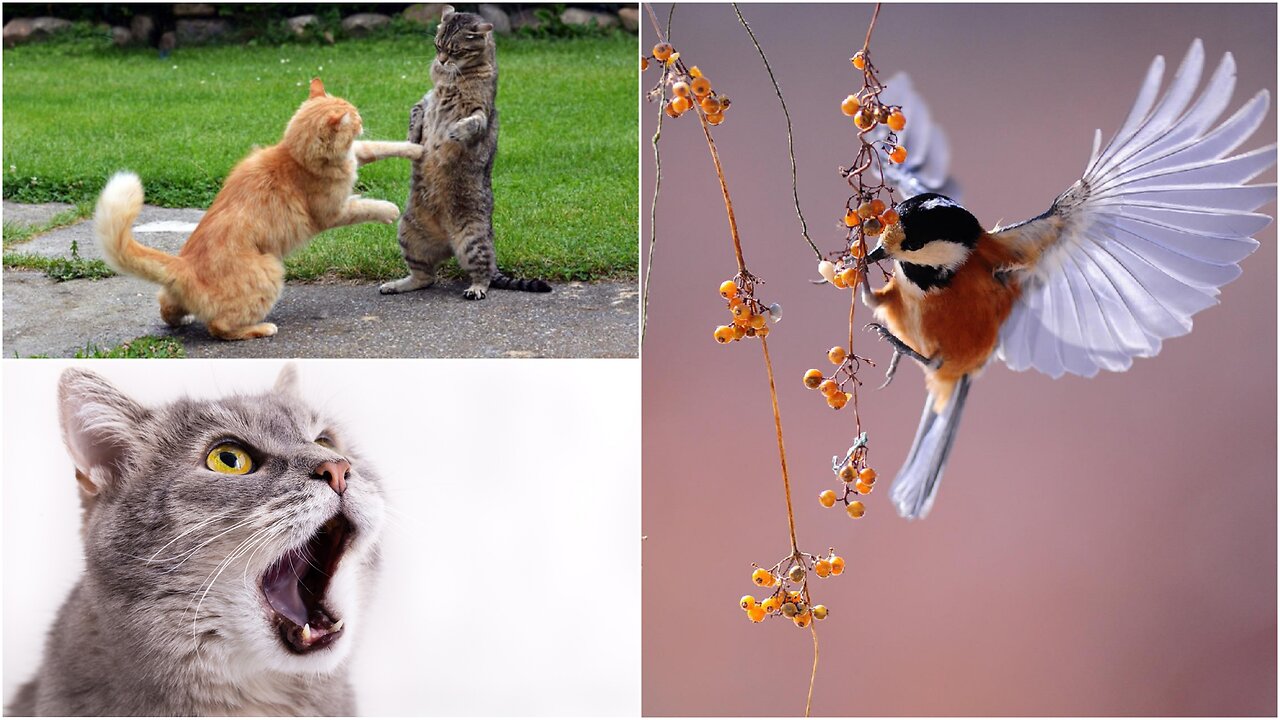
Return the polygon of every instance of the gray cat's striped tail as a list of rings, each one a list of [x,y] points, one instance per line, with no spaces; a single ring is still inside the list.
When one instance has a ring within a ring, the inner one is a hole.
[[[552,292],[552,286],[542,279],[523,279],[510,277],[499,270],[491,279],[490,287],[494,288],[539,293]]]

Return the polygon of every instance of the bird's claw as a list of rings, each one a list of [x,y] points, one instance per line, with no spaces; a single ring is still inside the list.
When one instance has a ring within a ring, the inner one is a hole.
[[[894,378],[897,370],[898,364],[902,354],[895,349],[886,371],[885,381],[876,390],[882,390],[888,387]]]
[[[863,330],[873,330],[878,334],[894,348],[895,356],[891,361],[889,373],[891,380],[899,355],[905,355],[931,369],[936,369],[942,365],[940,359],[932,359],[924,356],[909,346],[883,326],[874,322],[866,325]]]

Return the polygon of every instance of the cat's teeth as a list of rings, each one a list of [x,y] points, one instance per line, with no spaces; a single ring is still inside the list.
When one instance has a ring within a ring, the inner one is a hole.
[[[332,625],[330,632],[337,632],[341,630],[345,621],[341,619]]]
[[[312,632],[309,623],[303,626],[301,633],[301,639],[304,644],[310,644],[312,637]]]

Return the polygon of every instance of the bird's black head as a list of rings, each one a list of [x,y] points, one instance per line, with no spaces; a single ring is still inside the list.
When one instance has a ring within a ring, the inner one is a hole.
[[[933,192],[910,197],[897,206],[899,221],[885,229],[872,260],[888,258],[902,263],[951,271],[963,263],[975,246],[983,230],[977,219],[956,202],[945,196]]]
[[[951,198],[935,193],[927,193],[912,197],[897,205],[904,236],[901,247],[905,251],[919,250],[929,243],[940,240],[960,244],[972,250],[983,231],[978,219]]]

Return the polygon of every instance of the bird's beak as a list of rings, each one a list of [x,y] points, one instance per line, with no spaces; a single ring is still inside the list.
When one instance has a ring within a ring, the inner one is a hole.
[[[868,264],[878,262],[887,259],[888,255],[882,242],[865,257]]]

